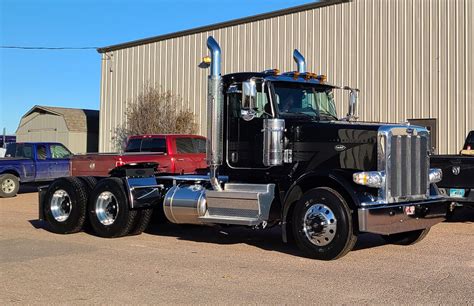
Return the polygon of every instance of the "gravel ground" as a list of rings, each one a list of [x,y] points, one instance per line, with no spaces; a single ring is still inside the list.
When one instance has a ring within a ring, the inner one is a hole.
[[[223,228],[153,224],[144,235],[115,239],[103,239],[84,233],[69,235],[57,235],[42,229],[43,224],[37,220],[37,194],[27,192],[11,199],[0,199],[0,304],[64,303],[69,304],[136,304],[215,303],[238,304],[260,303],[271,304],[321,304],[325,303],[348,304],[356,303],[371,304],[474,304],[472,285],[474,278],[474,231],[472,210],[462,209],[456,213],[455,222],[445,222],[434,227],[425,239],[416,245],[407,247],[384,244],[383,240],[376,235],[366,234],[360,236],[354,251],[336,261],[326,262],[307,259],[293,246],[282,243],[279,228],[261,231],[239,228]]]

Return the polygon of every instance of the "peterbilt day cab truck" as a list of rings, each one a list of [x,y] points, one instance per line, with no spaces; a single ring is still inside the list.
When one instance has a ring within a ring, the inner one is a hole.
[[[0,158],[0,198],[11,197],[15,196],[19,190],[20,184],[50,181],[63,176],[69,176],[70,170],[70,157],[72,154],[65,146],[59,143],[39,142],[29,142],[27,143],[10,143],[7,148],[5,158]]]
[[[140,135],[130,136],[127,140],[124,153],[92,153],[76,155],[71,158],[71,176],[83,176],[106,177],[110,175],[111,171],[121,166],[140,163],[157,163],[157,172],[164,173],[185,174],[195,173],[197,169],[206,168],[205,155],[205,148],[206,138],[198,135],[157,134],[155,135]]]
[[[380,234],[390,243],[411,244],[422,239],[433,225],[445,219],[446,203],[434,184],[441,179],[441,170],[429,168],[430,143],[428,131],[422,127],[399,124],[385,124],[354,122],[354,115],[357,90],[345,87],[350,94],[349,113],[344,119],[338,119],[335,109],[333,91],[341,88],[325,82],[325,78],[306,71],[304,57],[295,49],[294,56],[298,67],[297,71],[280,74],[276,71],[233,73],[221,77],[221,49],[213,38],[209,37],[207,43],[211,56],[202,61],[211,67],[208,82],[207,175],[158,175],[146,165],[125,169],[121,175],[100,180],[96,185],[88,187],[78,178],[59,179],[40,193],[40,218],[45,220],[53,232],[68,233],[79,231],[87,218],[95,234],[104,237],[115,237],[139,233],[148,221],[151,209],[161,209],[169,221],[178,224],[225,225],[245,226],[260,229],[281,224],[283,241],[294,240],[299,248],[309,256],[317,259],[328,260],[339,258],[351,250],[359,234],[367,232]]]

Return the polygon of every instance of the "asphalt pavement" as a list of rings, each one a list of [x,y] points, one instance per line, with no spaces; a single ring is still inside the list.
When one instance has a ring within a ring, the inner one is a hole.
[[[0,199],[0,304],[24,304],[51,303],[74,304],[203,304],[214,303],[237,304],[261,303],[266,304],[387,304],[474,304],[473,286],[474,274],[474,218],[472,210],[464,209],[457,211],[453,222],[445,222],[435,226],[424,240],[413,246],[386,245],[378,235],[366,234],[360,236],[354,251],[336,261],[325,262],[305,258],[295,247],[281,242],[280,229],[276,228],[260,231],[234,227],[226,228],[153,224],[143,235],[113,239],[103,239],[84,232],[70,235],[59,235],[48,232],[37,219],[37,193],[25,191],[13,199]]]

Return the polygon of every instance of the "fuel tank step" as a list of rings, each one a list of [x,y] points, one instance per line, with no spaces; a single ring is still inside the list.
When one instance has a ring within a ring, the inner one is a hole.
[[[199,217],[199,220],[204,223],[231,224],[254,226],[268,220],[271,204],[274,198],[274,194],[275,184],[252,184],[226,183],[223,191],[206,191],[206,202],[207,210],[205,215]]]

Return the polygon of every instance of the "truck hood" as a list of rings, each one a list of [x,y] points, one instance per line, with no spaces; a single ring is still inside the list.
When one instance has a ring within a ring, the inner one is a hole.
[[[294,120],[286,120],[287,135],[292,144],[294,161],[307,163],[306,171],[323,168],[332,169],[347,169],[364,171],[377,170],[377,137],[379,128],[384,124],[357,122],[313,122]]]

